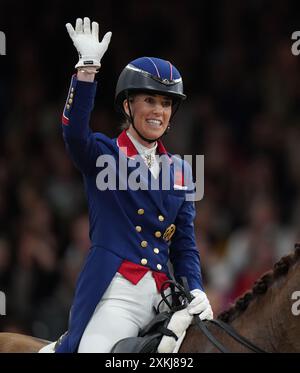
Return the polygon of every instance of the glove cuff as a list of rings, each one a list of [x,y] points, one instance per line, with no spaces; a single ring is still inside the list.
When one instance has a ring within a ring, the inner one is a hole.
[[[100,68],[101,66],[101,65],[100,61],[92,57],[86,56],[84,56],[80,58],[78,62],[75,66],[75,68],[86,67],[95,67]]]
[[[191,294],[195,296],[199,294],[205,294],[205,292],[200,289],[194,289],[190,291]]]

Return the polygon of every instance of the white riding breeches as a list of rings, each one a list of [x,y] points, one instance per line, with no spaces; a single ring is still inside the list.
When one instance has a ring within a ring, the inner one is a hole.
[[[161,297],[157,290],[155,281],[150,270],[148,271],[140,281],[135,285],[123,277],[121,274],[117,273],[98,304],[84,332],[79,345],[78,353],[105,353],[110,352],[115,343],[124,338],[137,336],[140,329],[146,326],[155,315],[153,306],[157,307]]]

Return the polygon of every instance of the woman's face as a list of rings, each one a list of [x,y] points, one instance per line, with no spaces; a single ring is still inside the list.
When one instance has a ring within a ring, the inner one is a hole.
[[[134,124],[137,129],[145,138],[154,140],[162,136],[169,124],[172,111],[172,98],[163,95],[142,93],[144,94],[136,94],[130,101],[130,107],[134,122]],[[129,131],[138,141],[147,146],[150,144],[140,138],[130,123]],[[126,112],[129,115],[128,103],[126,99],[123,104]]]

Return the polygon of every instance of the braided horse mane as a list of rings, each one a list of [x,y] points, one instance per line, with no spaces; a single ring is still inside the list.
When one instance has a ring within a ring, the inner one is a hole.
[[[236,300],[235,304],[217,316],[218,319],[225,322],[230,322],[240,315],[243,311],[247,309],[252,300],[256,299],[260,295],[266,293],[269,287],[279,278],[283,276],[288,273],[290,267],[298,261],[300,257],[300,243],[296,243],[294,252],[288,255],[283,257],[274,265],[273,269],[267,272],[254,283],[252,290],[246,292],[246,293]]]

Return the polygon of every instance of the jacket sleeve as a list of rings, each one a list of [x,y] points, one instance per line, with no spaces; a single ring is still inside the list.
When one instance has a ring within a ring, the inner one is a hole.
[[[175,279],[179,282],[181,282],[181,277],[186,277],[187,279],[190,290],[197,289],[204,290],[201,271],[200,256],[195,237],[194,222],[196,212],[195,211],[195,202],[185,199],[177,215],[175,222],[176,229],[170,245],[170,262],[172,262]],[[185,165],[185,178],[187,178],[188,190],[187,194],[192,191],[193,193],[193,187],[192,172],[189,164]]]
[[[96,139],[92,131],[89,126],[90,117],[93,109],[95,96],[97,87],[97,82],[92,83],[88,82],[78,81],[75,75],[73,75],[62,117],[63,138],[65,142],[66,148],[71,158],[78,169],[83,173],[87,174],[91,173],[95,170],[97,157],[101,154],[101,145]]]

